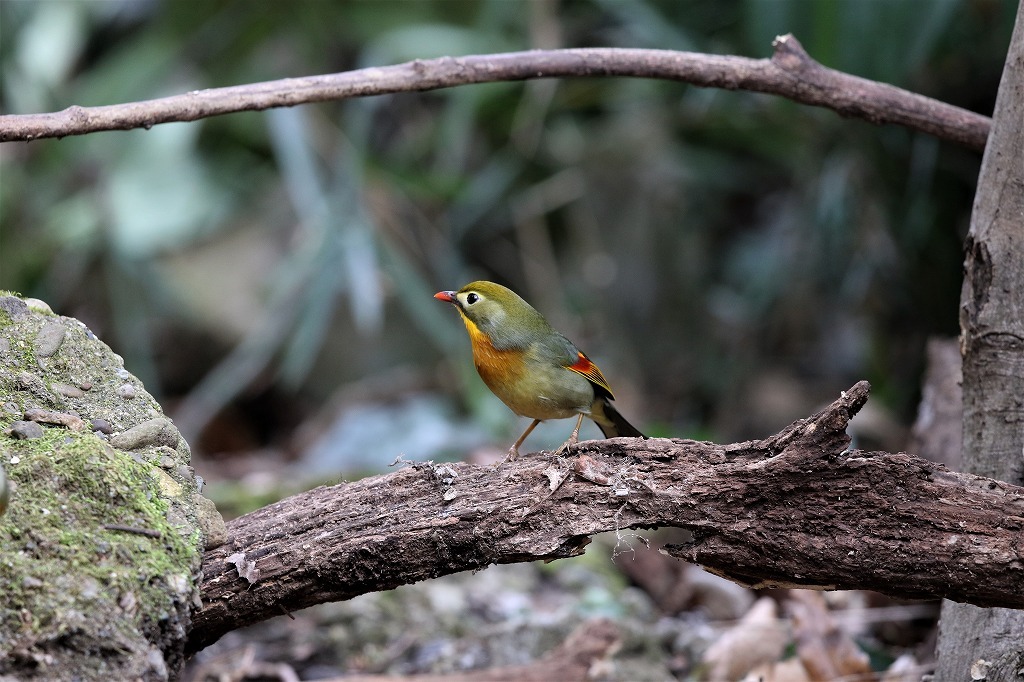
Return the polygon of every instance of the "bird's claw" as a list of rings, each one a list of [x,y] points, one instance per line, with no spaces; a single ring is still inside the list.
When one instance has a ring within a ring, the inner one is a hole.
[[[570,437],[567,441],[560,446],[554,453],[555,456],[561,456],[567,453],[569,449],[574,446],[578,443],[578,437]]]

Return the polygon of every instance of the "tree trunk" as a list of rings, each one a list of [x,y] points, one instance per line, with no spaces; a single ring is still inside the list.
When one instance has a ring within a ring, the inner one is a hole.
[[[995,108],[992,130],[984,156],[966,249],[965,275],[961,301],[961,350],[963,357],[963,469],[968,472],[1018,484],[1024,481],[1024,261],[1024,53],[1024,5],[1018,13]],[[942,609],[936,678],[939,682],[972,679],[1002,680],[1021,679],[1018,672],[1024,654],[1024,610],[986,608],[946,601]]]

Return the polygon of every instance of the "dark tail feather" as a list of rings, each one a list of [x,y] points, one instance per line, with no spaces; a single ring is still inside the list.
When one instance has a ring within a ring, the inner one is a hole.
[[[591,417],[601,430],[605,438],[624,437],[631,437],[648,438],[626,420],[611,404],[605,396],[596,401],[592,409]]]

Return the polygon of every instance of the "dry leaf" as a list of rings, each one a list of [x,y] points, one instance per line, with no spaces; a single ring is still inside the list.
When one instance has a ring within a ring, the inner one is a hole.
[[[778,619],[776,603],[771,598],[760,598],[741,620],[732,628],[723,633],[721,637],[708,648],[703,658],[708,667],[708,681],[713,682],[731,682],[742,679],[749,671],[758,666],[777,662],[790,639],[786,625]]]
[[[797,653],[810,679],[815,682],[826,682],[840,678],[849,677],[860,680],[872,680],[877,679],[870,666],[868,657],[838,625],[828,612],[824,599],[819,592],[807,590],[793,590],[787,605],[792,617],[793,632],[797,645]]]
[[[744,678],[742,682],[810,682],[806,672],[798,658],[790,658],[780,662],[764,664],[754,669]]]

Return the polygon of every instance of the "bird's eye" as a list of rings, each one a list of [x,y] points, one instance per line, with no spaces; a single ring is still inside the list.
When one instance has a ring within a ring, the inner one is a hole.
[[[471,305],[475,303],[479,300],[479,296],[475,293],[470,292],[466,298],[467,305]]]

